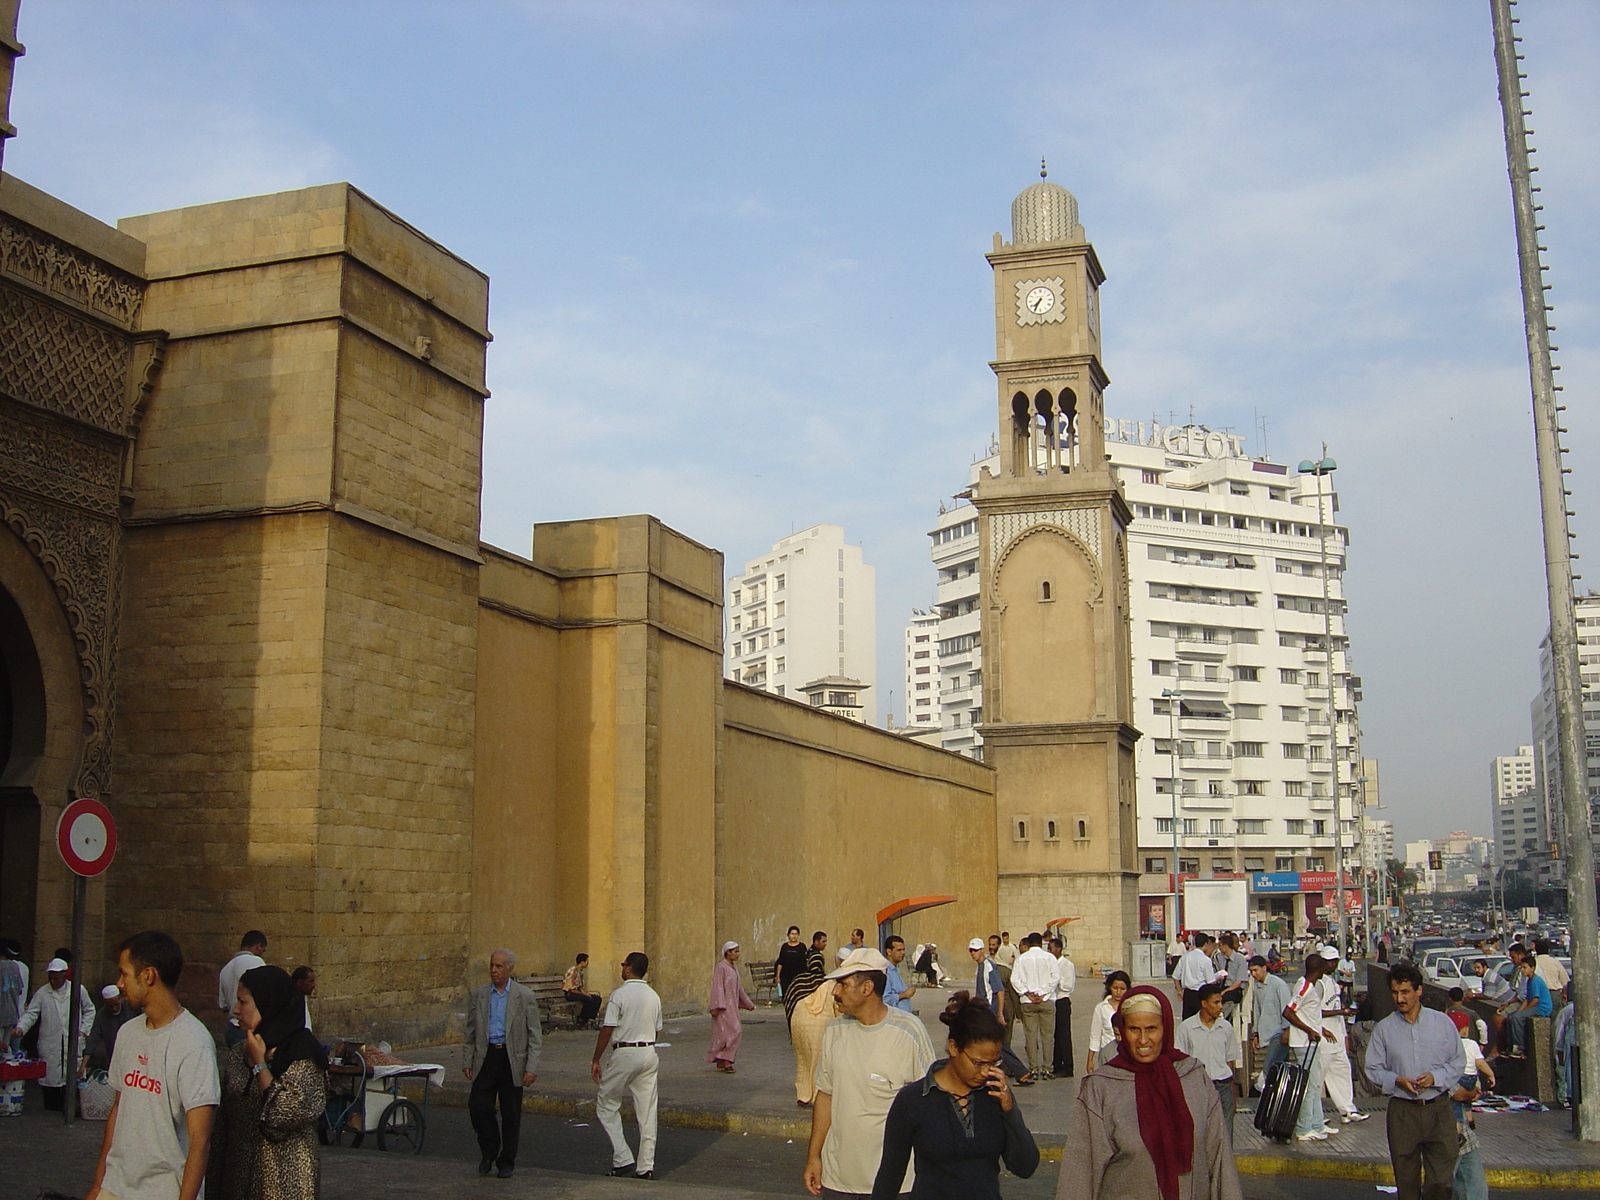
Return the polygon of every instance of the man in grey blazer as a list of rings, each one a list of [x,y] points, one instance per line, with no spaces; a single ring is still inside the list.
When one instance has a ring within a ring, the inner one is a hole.
[[[464,1074],[472,1084],[469,1095],[469,1115],[480,1146],[479,1174],[486,1175],[497,1165],[500,1179],[512,1176],[521,1124],[523,1089],[535,1083],[542,1047],[542,1035],[537,1000],[530,990],[510,978],[517,958],[509,949],[495,950],[489,960],[490,982],[473,989],[467,1011],[463,1047]],[[494,1114],[497,1099],[500,1111],[498,1126]]]

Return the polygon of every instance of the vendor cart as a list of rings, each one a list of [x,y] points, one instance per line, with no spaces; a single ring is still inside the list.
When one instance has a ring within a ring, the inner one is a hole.
[[[443,1068],[437,1064],[373,1063],[360,1045],[346,1042],[330,1059],[324,1119],[324,1141],[337,1146],[348,1133],[353,1147],[361,1147],[367,1134],[374,1134],[379,1151],[396,1150],[420,1153],[426,1133],[429,1084],[442,1085]],[[406,1094],[407,1085],[420,1085],[417,1100]]]

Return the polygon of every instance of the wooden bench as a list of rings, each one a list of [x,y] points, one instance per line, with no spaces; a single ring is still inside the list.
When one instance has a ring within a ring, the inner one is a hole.
[[[764,962],[751,962],[747,964],[751,978],[751,998],[756,1003],[776,1004],[780,998],[778,988],[778,965],[775,960]]]
[[[522,977],[518,982],[529,988],[534,994],[540,1010],[542,1027],[547,1030],[573,1028],[581,1008],[580,1004],[565,998],[562,975]]]

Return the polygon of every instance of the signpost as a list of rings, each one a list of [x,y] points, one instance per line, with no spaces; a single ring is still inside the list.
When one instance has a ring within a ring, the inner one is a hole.
[[[57,846],[64,862],[74,874],[74,892],[72,926],[72,972],[69,983],[69,1015],[68,1052],[64,1070],[67,1097],[64,1107],[64,1123],[71,1124],[76,1108],[76,1084],[81,1018],[83,936],[87,880],[104,872],[114,857],[117,845],[115,822],[108,808],[97,799],[81,798],[69,804],[63,811],[57,825]]]

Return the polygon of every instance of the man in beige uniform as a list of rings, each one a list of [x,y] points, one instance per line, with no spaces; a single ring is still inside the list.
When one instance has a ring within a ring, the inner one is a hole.
[[[810,1194],[834,1197],[865,1196],[872,1192],[881,1158],[886,1116],[898,1089],[924,1077],[935,1056],[925,1027],[918,1017],[883,1002],[889,962],[878,951],[865,947],[853,951],[829,976],[842,1013],[826,1027],[815,1075],[817,1089],[804,1183]],[[902,1191],[912,1190],[914,1171],[908,1169]]]

